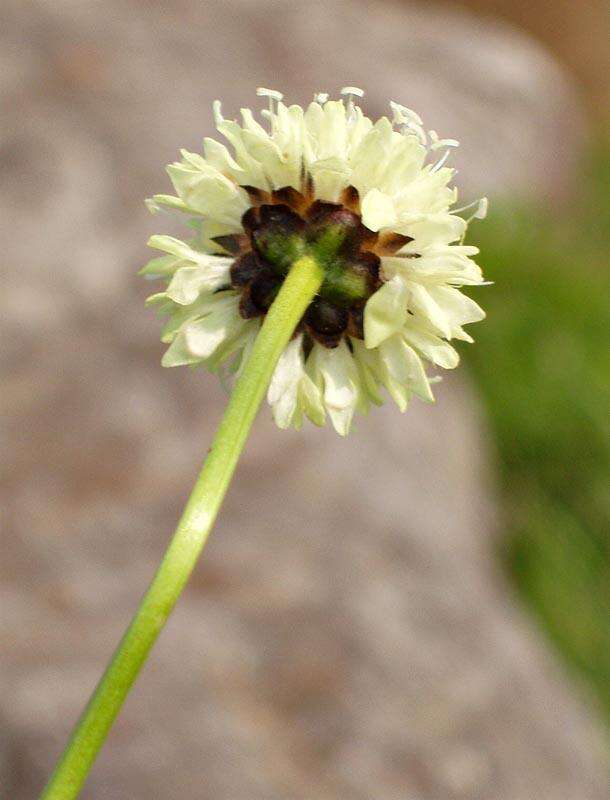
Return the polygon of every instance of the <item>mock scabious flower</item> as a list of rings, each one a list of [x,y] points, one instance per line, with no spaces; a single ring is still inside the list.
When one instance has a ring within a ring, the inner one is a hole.
[[[454,171],[445,164],[456,141],[425,132],[418,115],[400,104],[390,103],[392,114],[373,123],[353,100],[363,92],[348,86],[337,101],[319,93],[307,108],[283,105],[281,93],[262,89],[257,92],[270,100],[261,125],[249,109],[241,109],[242,124],[223,118],[219,101],[214,104],[216,127],[233,149],[206,137],[202,155],[181,151],[181,160],[167,168],[177,196],[157,195],[147,202],[153,212],[164,206],[190,215],[193,235],[186,243],[169,236],[152,236],[149,245],[165,254],[148,262],[141,273],[167,282],[166,290],[148,299],[169,317],[161,339],[170,345],[161,362],[166,366],[198,365],[215,372],[239,372],[263,320],[292,264],[303,255],[311,255],[323,269],[324,281],[276,366],[267,396],[279,427],[300,426],[304,415],[319,426],[329,417],[339,434],[348,434],[355,413],[382,403],[385,389],[403,412],[414,395],[431,402],[433,396],[425,364],[451,370],[460,359],[450,340],[473,341],[462,326],[483,319],[484,311],[459,288],[484,283],[480,269],[472,259],[479,250],[463,243],[468,223],[454,208],[458,192],[449,186]],[[471,218],[485,216],[486,199],[474,204]]]

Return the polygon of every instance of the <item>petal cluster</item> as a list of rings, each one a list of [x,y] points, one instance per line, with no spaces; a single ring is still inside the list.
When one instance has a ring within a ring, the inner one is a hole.
[[[165,208],[189,214],[193,236],[187,243],[169,236],[153,236],[148,244],[162,253],[143,268],[144,276],[165,281],[166,289],[148,300],[168,317],[161,339],[169,345],[163,359],[164,366],[201,365],[214,372],[238,373],[260,326],[261,318],[247,318],[240,311],[241,294],[230,278],[236,255],[227,242],[243,242],[246,232],[242,221],[253,206],[253,193],[276,193],[289,187],[299,193],[309,192],[317,201],[341,205],[347,194],[358,199],[358,212],[364,229],[384,237],[394,235],[400,246],[379,257],[378,287],[363,304],[363,335],[353,335],[353,329],[327,347],[299,329],[280,358],[267,395],[279,427],[300,426],[304,416],[321,426],[328,417],[339,434],[348,434],[355,413],[382,403],[385,390],[403,412],[414,395],[430,402],[433,398],[425,363],[451,370],[460,360],[451,340],[473,341],[462,326],[483,319],[484,311],[460,289],[485,282],[474,259],[478,249],[463,243],[469,221],[453,209],[458,193],[450,184],[454,171],[445,164],[456,142],[425,131],[418,116],[406,107],[391,102],[391,115],[372,122],[354,101],[362,92],[348,87],[338,101],[319,94],[307,108],[284,104],[278,92],[259,90],[270,102],[259,123],[249,109],[241,109],[241,123],[223,118],[219,102],[214,104],[215,125],[228,144],[204,138],[202,155],[181,151],[181,160],[167,167],[176,195],[156,195],[147,203],[153,212]],[[473,216],[484,217],[485,200],[475,203]]]

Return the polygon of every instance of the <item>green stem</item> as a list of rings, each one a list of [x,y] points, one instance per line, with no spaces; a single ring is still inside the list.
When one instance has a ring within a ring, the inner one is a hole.
[[[304,312],[321,285],[322,273],[317,263],[308,255],[294,263],[265,319],[244,369],[236,384],[209,453],[163,560],[133,619],[75,728],[40,800],[72,800],[78,796],[93,763],[128,693],[187,581],[195,565],[218,513],[249,432],[278,360]]]

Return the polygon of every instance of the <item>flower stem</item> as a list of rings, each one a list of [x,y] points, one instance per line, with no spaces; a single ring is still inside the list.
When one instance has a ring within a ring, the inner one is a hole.
[[[323,271],[312,257],[304,256],[294,263],[264,321],[243,371],[236,384],[213,443],[163,560],[134,617],[76,726],[40,800],[72,800],[78,796],[93,763],[127,695],[186,583],[195,565],[218,513],[249,432],[278,360],[306,309],[321,285]]]

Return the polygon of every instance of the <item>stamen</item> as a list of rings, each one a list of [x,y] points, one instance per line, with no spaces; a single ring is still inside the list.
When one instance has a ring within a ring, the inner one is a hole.
[[[268,89],[260,86],[256,91],[257,96],[262,97],[268,97],[268,113],[263,115],[268,117],[270,121],[272,135],[275,131],[277,110],[275,104],[279,103],[283,98],[283,94],[276,90]]]
[[[267,97],[272,100],[280,102],[283,98],[283,94],[276,90],[268,89],[263,87],[259,87],[256,91],[257,96],[262,97]]]
[[[399,126],[400,130],[403,135],[407,135],[412,134],[416,135],[422,145],[427,148],[427,137],[423,127],[423,123],[420,117],[412,110],[407,107],[390,100],[390,106],[393,112],[393,123]]]
[[[390,106],[394,113],[396,122],[399,116],[402,121],[409,121],[419,126],[423,126],[423,121],[415,111],[405,106],[394,101],[390,101]]]
[[[224,118],[221,111],[221,100],[214,100],[212,105],[214,121],[217,128],[223,121],[224,123]]]
[[[453,214],[459,213],[475,206],[475,211],[470,216],[465,219],[466,226],[474,219],[485,219],[488,211],[488,197],[483,197],[467,205],[452,211]],[[460,240],[460,244],[463,244],[466,236],[466,227]]]
[[[481,219],[485,219],[488,209],[488,197],[483,197],[459,208],[451,210],[451,213],[455,215],[467,210],[476,206],[476,210],[467,218],[467,222],[474,218]]]
[[[320,92],[314,94],[314,102],[323,105],[328,101],[329,95],[328,93]]]
[[[349,87],[343,87],[340,92],[341,95],[351,97],[356,96],[362,98],[364,95],[364,91],[357,87],[347,86]]]
[[[479,201],[477,209],[471,218],[484,219],[486,218],[488,211],[489,202],[487,197],[482,197]]]
[[[349,124],[354,121],[354,97],[362,98],[365,92],[357,87],[348,86],[341,89],[340,94],[345,97],[347,97],[347,120]]]
[[[430,170],[430,175],[440,170],[444,165],[450,156],[451,150],[447,149],[442,157],[434,164]]]
[[[431,141],[430,150],[434,150],[438,149],[442,147],[459,147],[459,141],[454,139],[440,139],[436,131],[430,130],[428,133]]]

